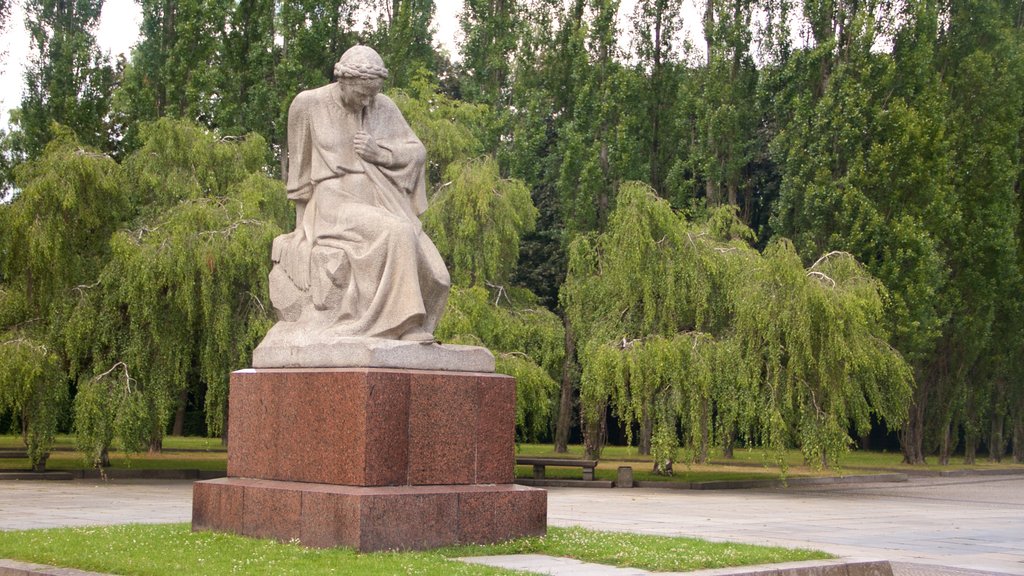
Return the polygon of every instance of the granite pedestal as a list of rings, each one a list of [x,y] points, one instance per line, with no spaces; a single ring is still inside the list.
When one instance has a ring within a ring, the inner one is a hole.
[[[546,491],[514,485],[514,381],[511,377],[487,373],[358,368],[312,369],[248,369],[231,374],[227,478],[195,483],[193,498],[193,530],[208,529],[324,547],[345,546],[364,551],[429,548],[464,543],[488,543],[546,532]]]

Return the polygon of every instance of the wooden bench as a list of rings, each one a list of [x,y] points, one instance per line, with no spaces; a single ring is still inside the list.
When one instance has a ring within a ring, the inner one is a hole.
[[[516,464],[521,465],[533,465],[533,479],[545,479],[545,468],[549,466],[572,467],[581,467],[583,480],[588,481],[594,481],[594,471],[598,462],[597,460],[550,458],[520,457],[516,457]]]
[[[28,459],[28,455],[27,450],[21,449],[0,449],[0,459]],[[44,472],[46,463],[50,453],[45,453],[40,461],[33,468],[33,472]]]

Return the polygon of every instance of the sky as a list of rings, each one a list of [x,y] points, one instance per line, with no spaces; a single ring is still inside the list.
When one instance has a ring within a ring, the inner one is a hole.
[[[29,38],[24,26],[24,13],[20,1],[15,0],[6,29],[0,37],[0,53],[5,54],[0,71],[0,127],[6,127],[8,122],[8,111],[20,105],[23,83],[23,66],[27,59],[29,51]],[[141,22],[141,9],[135,0],[105,0],[96,37],[101,49],[107,51],[113,56],[120,54],[129,55],[131,47],[138,41],[138,29]],[[455,58],[458,53],[458,42],[461,38],[457,17],[463,3],[459,0],[440,0],[436,2],[434,23],[436,40]],[[699,20],[693,20],[697,13],[695,0],[686,0],[683,9],[690,13],[684,16],[687,33],[693,38],[695,28],[699,29]],[[632,12],[635,0],[623,0],[620,5],[619,18],[619,30],[625,33],[629,16]],[[628,34],[619,35],[622,42],[627,42]]]

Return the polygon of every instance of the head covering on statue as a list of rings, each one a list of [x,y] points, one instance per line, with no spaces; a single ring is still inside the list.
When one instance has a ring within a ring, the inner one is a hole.
[[[422,229],[418,216],[427,208],[424,148],[392,100],[379,92],[388,72],[379,54],[368,46],[356,45],[345,52],[334,67],[336,82],[297,94],[289,109],[288,121],[286,190],[296,205],[296,229],[273,240],[270,282],[271,301],[279,320],[254,353],[254,366],[352,366],[352,359],[338,358],[338,345],[363,340],[434,344],[433,332],[445,307],[451,280],[439,252]]]

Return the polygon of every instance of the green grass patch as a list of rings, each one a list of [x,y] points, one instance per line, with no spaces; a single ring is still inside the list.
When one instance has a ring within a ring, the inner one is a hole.
[[[939,466],[937,457],[929,457],[924,466],[910,466],[903,464],[902,453],[896,452],[854,450],[841,457],[838,473],[851,475],[875,473],[880,470],[908,472],[921,471],[1009,469],[1020,469],[1024,465],[1014,463],[1007,459],[1000,463],[993,463],[983,456],[979,457],[974,465],[964,464],[962,455],[951,457],[949,465]],[[725,458],[719,450],[711,453],[707,464],[693,464],[693,455],[684,450],[680,450],[674,467],[676,480],[700,481],[686,476],[690,474],[730,467],[739,476],[719,479],[742,479],[744,469],[750,470],[749,480],[765,475],[779,477],[779,454],[758,449],[736,448],[732,458]],[[650,456],[640,454],[635,446],[608,446],[603,449],[600,461],[605,466],[631,465],[634,470],[634,478],[644,480],[636,476],[638,471],[653,468],[653,462]],[[805,463],[799,449],[788,449],[781,454],[781,460],[787,465],[787,477],[814,476],[836,473],[836,469],[819,470]],[[517,456],[545,457],[582,458],[584,454],[582,445],[569,445],[567,453],[555,453],[552,444],[516,444]]]
[[[640,455],[636,447],[622,446],[607,446],[603,452],[595,477],[604,480],[615,480],[617,466],[628,465],[633,468],[634,480],[658,482],[700,482],[726,480],[778,479],[782,474],[775,454],[766,454],[760,450],[737,449],[731,459],[714,452],[707,464],[694,464],[691,455],[681,450],[672,477],[653,474],[651,456]],[[781,456],[787,465],[786,476],[790,478],[839,474],[847,475],[870,474],[882,471],[898,471],[903,472],[957,470],[1001,470],[1020,469],[1024,466],[1007,461],[997,464],[981,458],[974,465],[964,465],[962,457],[954,457],[948,466],[938,466],[936,458],[929,458],[925,466],[909,466],[902,464],[902,456],[899,452],[853,451],[843,456],[839,468],[822,470],[805,464],[800,450],[786,450]],[[196,469],[204,471],[226,471],[227,453],[219,438],[169,436],[164,438],[163,452],[156,454],[145,452],[134,454],[112,451],[111,456],[113,468],[148,470],[153,469]],[[74,449],[74,436],[60,435],[47,463],[47,470],[78,470],[91,468],[92,464]],[[515,449],[518,456],[583,458],[583,447],[572,444],[566,454],[555,453],[551,444],[518,444]],[[551,478],[579,479],[583,476],[580,468],[547,467],[546,475]],[[0,470],[24,470],[29,468],[28,459],[0,459]],[[0,449],[23,449],[24,445],[18,435],[0,435]],[[517,467],[516,476],[520,478],[532,478],[532,467]]]
[[[193,451],[227,452],[220,438],[211,438],[191,436],[184,437],[180,436],[165,436],[163,440],[163,449],[171,451],[183,450]],[[54,446],[55,451],[76,451],[75,437],[71,435],[56,435]],[[6,434],[0,436],[0,449],[24,449],[24,443],[19,435]]]
[[[654,536],[627,533],[595,531],[577,527],[565,528],[551,528],[545,537],[517,539],[503,544],[457,548],[443,553],[456,556],[535,553],[575,558],[583,561],[655,571],[689,571],[702,569],[834,558],[824,552],[732,543],[710,542],[693,538]]]
[[[535,553],[570,557],[585,561],[657,571],[683,571],[709,568],[830,558],[827,554],[811,551],[726,543],[714,543],[693,539],[600,532],[577,528],[551,528],[546,537],[518,539],[498,545],[453,547],[428,552],[359,554],[348,549],[311,549],[297,545],[209,532],[192,533],[187,524],[163,524],[33,530],[5,532],[0,540],[0,557],[87,570],[129,575],[176,576],[183,574],[319,575],[336,574],[356,575],[413,574],[437,575],[516,574],[510,571],[452,561],[455,557],[503,554]]]

